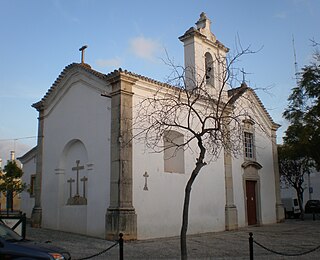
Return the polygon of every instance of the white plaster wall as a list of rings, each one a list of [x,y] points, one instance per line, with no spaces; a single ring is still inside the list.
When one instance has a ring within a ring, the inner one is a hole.
[[[223,71],[224,71],[222,62],[226,56],[225,52],[221,49],[219,50],[201,39],[194,37],[195,38],[190,38],[184,42],[184,60],[186,71],[186,79],[192,79],[191,83],[187,81],[192,87],[195,81],[197,85],[200,85],[203,80],[205,76],[205,55],[208,51],[210,53],[213,59],[214,65],[214,88],[210,88],[209,90],[212,95],[218,95],[221,85]]]
[[[26,217],[29,218],[31,217],[32,210],[34,206],[35,199],[32,195],[31,197],[30,194],[27,190],[24,190],[21,194],[21,203],[20,208],[23,213],[26,213]],[[35,157],[33,157],[23,164],[22,171],[23,169],[22,182],[23,183],[27,184],[27,188],[30,187],[31,175],[35,174],[36,172],[36,164]]]
[[[234,203],[237,208],[238,214],[238,227],[242,227],[246,226],[246,205],[245,194],[243,177],[244,171],[241,165],[243,162],[243,157],[241,156],[236,157],[238,158],[233,158],[232,161],[233,182],[234,194]]]
[[[276,222],[276,210],[275,183],[273,166],[272,153],[272,146],[271,142],[264,138],[260,138],[256,136],[256,144],[258,145],[256,149],[257,157],[257,161],[262,165],[262,169],[258,170],[258,174],[260,178],[260,194],[257,194],[257,199],[260,199],[261,207],[259,208],[261,220],[261,224],[267,224]],[[238,212],[238,226],[242,227],[246,226],[246,202],[245,185],[243,177],[244,171],[241,165],[244,161],[239,155],[239,158],[234,158],[232,166],[233,168],[233,177],[235,200],[235,204],[237,208]],[[257,202],[257,207],[259,205]]]
[[[261,217],[262,224],[276,223],[276,208],[275,181],[273,160],[272,145],[272,141],[268,137],[264,135],[260,132],[260,134],[256,134],[256,142],[257,146],[256,151],[257,161],[262,165],[262,169],[259,170],[260,181]]]
[[[143,239],[157,237],[175,236],[179,234],[182,220],[182,211],[184,195],[184,189],[195,163],[194,155],[186,153],[186,170],[184,174],[174,173],[165,173],[163,170],[163,154],[140,153],[143,149],[142,145],[134,144],[134,186],[133,193],[134,201],[133,203],[137,213],[138,219],[138,238]],[[225,222],[224,215],[225,198],[224,181],[224,172],[222,160],[216,162],[212,162],[201,170],[193,186],[191,195],[188,234],[223,230]],[[145,182],[143,175],[146,170],[149,174],[148,183],[148,191],[143,190]]]
[[[87,225],[82,225],[82,223],[86,223],[87,221],[87,206],[86,206],[80,205],[82,206],[65,206],[61,212],[60,216],[61,220],[61,222],[59,226],[59,230],[62,230],[68,232],[78,233],[83,234],[87,234]]]
[[[133,174],[134,178],[133,187],[133,206],[135,207],[137,215],[138,239],[142,239],[158,237],[175,236],[179,235],[182,221],[182,212],[185,186],[195,165],[197,155],[195,143],[191,144],[194,149],[193,153],[189,150],[185,151],[185,174],[164,172],[164,166],[163,153],[151,153],[151,151],[146,151],[144,144],[139,142],[134,142],[133,151]],[[224,207],[225,209],[225,189],[224,168],[223,159],[211,162],[202,169],[195,181],[191,193],[188,234],[191,234],[203,232],[218,231],[224,230],[225,226]],[[134,104],[137,104],[140,95],[149,95],[139,89],[134,89]],[[146,171],[149,175],[148,180],[148,191],[143,190],[145,183],[145,179],[143,176]],[[209,163],[209,157],[205,160]]]
[[[320,173],[315,171],[310,174],[310,187],[314,188],[313,189],[313,193],[311,193],[311,195],[310,199],[315,199],[320,200]],[[305,180],[305,184],[304,199],[304,203],[306,203],[309,198],[309,191],[308,178],[306,175]]]
[[[186,41],[184,46],[185,68],[187,68],[187,72],[189,70],[193,70],[194,75],[187,75],[187,77],[189,77],[196,80],[194,81],[198,83],[197,84],[201,82],[205,73],[204,52],[204,47],[201,40],[197,38],[193,38],[195,39],[190,39]]]
[[[286,186],[283,184],[282,184],[280,192],[281,192],[281,198],[297,198],[297,196],[295,190],[290,186]]]
[[[253,113],[248,109],[249,113],[257,123],[254,125],[255,131],[254,135],[255,137],[255,147],[256,161],[262,165],[262,169],[258,170],[260,185],[256,192],[260,191],[260,194],[256,194],[261,206],[259,208],[259,203],[257,201],[258,212],[257,217],[260,218],[260,224],[276,223],[276,205],[275,182],[272,147],[271,131],[261,112],[257,110]],[[244,177],[244,169],[240,166],[244,161],[243,153],[236,158],[233,159],[232,168],[233,166],[233,177],[235,200],[235,204],[238,210],[238,226],[242,227],[247,225],[246,214],[246,199]],[[246,96],[244,103],[238,104],[238,109],[240,110],[246,107],[258,107],[254,105],[255,98]],[[253,105],[247,104],[249,99]],[[264,131],[260,128],[263,127]]]
[[[46,116],[44,126],[44,138],[43,179],[42,204],[43,212],[42,227],[65,230],[100,237],[104,237],[105,227],[105,216],[107,208],[109,204],[110,188],[110,144],[111,100],[100,95],[103,89],[101,83],[87,78],[83,78],[78,75],[69,83],[67,91],[63,93],[63,97],[57,98],[46,112]],[[67,200],[65,197],[65,188],[61,189],[59,185],[63,184],[66,188],[64,175],[71,171],[71,168],[75,166],[75,161],[69,168],[62,171],[55,171],[60,168],[61,157],[65,147],[71,140],[80,140],[84,146],[87,154],[87,159],[82,153],[77,155],[76,151],[73,156],[80,160],[80,164],[85,163],[85,174],[88,178],[87,187],[87,198],[88,202],[87,206],[69,206],[65,205]],[[68,221],[68,216],[74,216]]]

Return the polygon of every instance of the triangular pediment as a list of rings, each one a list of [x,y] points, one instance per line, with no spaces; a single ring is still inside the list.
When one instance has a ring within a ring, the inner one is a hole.
[[[64,68],[63,70],[44,96],[39,102],[33,104],[32,106],[38,110],[44,109],[49,107],[53,103],[58,101],[71,86],[77,82],[82,81],[86,84],[85,85],[98,90],[100,93],[107,92],[110,88],[109,83],[107,80],[107,75],[106,75],[94,70],[87,64],[72,63]]]
[[[271,129],[276,130],[280,127],[280,125],[274,122],[271,116],[265,107],[255,91],[250,87],[247,86],[246,83],[242,83],[240,87],[228,90],[228,95],[230,99],[231,97],[232,103],[234,103],[243,98],[247,100],[254,106],[256,119],[261,121],[260,124],[263,122],[271,128]]]

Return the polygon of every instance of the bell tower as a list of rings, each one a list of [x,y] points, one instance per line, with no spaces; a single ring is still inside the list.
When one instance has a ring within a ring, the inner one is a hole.
[[[186,31],[183,35],[178,38],[184,43],[184,60],[185,72],[187,88],[193,89],[203,83],[212,89],[218,89],[221,85],[221,81],[223,77],[223,73],[225,72],[226,54],[230,50],[217,40],[215,35],[210,30],[211,22],[203,11],[199,19],[196,23],[196,28],[192,27]]]

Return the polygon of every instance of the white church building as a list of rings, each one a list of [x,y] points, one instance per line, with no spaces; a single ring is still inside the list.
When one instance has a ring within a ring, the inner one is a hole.
[[[134,138],[137,133],[133,126],[143,100],[149,96],[161,95],[161,91],[174,92],[177,87],[162,83],[147,77],[119,69],[108,74],[104,74],[93,69],[83,61],[79,63],[73,63],[65,67],[43,98],[32,106],[39,112],[38,123],[38,142],[35,148],[20,158],[24,166],[24,181],[28,183],[32,192],[22,194],[22,208],[31,219],[33,226],[66,231],[113,240],[122,231],[125,239],[141,239],[176,236],[180,233],[185,186],[196,163],[198,149],[196,143],[191,142],[188,147],[166,158],[166,150],[155,153],[141,141]],[[243,144],[240,155],[235,157],[223,149],[213,161],[206,157],[208,164],[202,168],[192,188],[190,204],[188,234],[236,229],[250,225],[261,225],[279,222],[285,218],[281,202],[277,156],[276,131],[279,126],[272,119],[254,91],[244,83],[236,89],[225,89],[223,98],[237,94],[238,99],[231,108],[233,112],[243,110],[246,104],[250,109],[243,114]],[[184,43],[185,66],[193,68],[190,75],[196,81],[201,72],[208,73],[208,59],[213,65],[217,56],[225,60],[228,50],[210,30],[210,21],[203,12],[194,27],[190,28],[179,39]],[[210,66],[211,79],[206,82],[213,95],[218,95],[217,87],[219,83],[218,76],[222,65],[217,64]],[[183,144],[184,133],[171,131]],[[122,144],[129,139],[129,145]]]

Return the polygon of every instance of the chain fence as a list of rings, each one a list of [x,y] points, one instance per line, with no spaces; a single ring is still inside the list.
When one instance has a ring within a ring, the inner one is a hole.
[[[119,240],[118,240],[112,245],[105,249],[100,252],[97,253],[90,256],[85,257],[76,259],[73,260],[84,260],[91,259],[95,257],[99,256],[105,253],[111,249],[119,244],[119,260],[123,260],[123,247],[124,243],[123,239],[123,235],[121,232],[119,235]]]
[[[255,244],[260,247],[270,252],[278,255],[290,257],[294,257],[299,256],[306,255],[320,249],[320,245],[317,246],[311,249],[307,250],[303,252],[295,253],[286,253],[277,251],[269,248],[254,240],[253,238],[253,234],[251,231],[249,234],[249,246],[250,256],[250,260],[252,260],[254,259],[253,248],[253,244]]]

